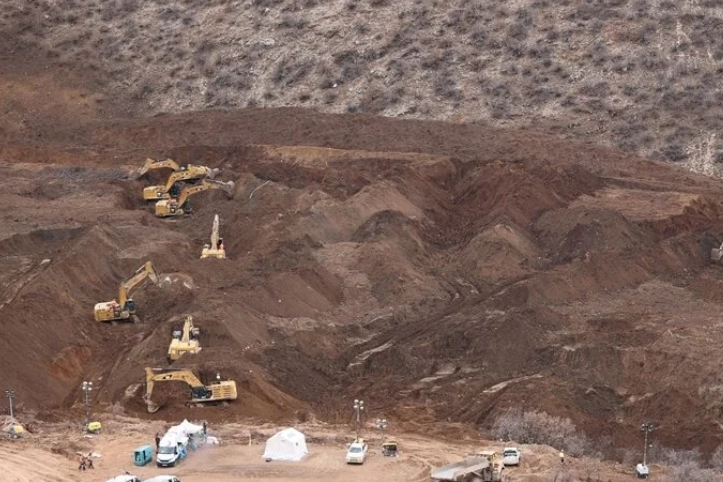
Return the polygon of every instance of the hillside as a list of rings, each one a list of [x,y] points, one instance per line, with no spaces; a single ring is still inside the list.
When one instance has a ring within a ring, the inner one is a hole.
[[[185,407],[187,391],[158,387],[155,397],[167,404],[155,415],[147,414],[141,400],[143,366],[163,366],[171,331],[189,313],[201,330],[202,353],[177,362],[207,379],[218,373],[238,381],[240,399],[228,407],[203,409],[203,417],[215,422],[348,422],[353,398],[365,399],[370,417],[383,416],[413,431],[488,432],[500,417],[520,410],[571,419],[575,434],[593,441],[583,449],[619,459],[639,444],[641,422],[656,424],[656,441],[666,447],[701,450],[707,458],[721,443],[722,267],[709,262],[709,252],[723,240],[722,182],[680,167],[714,173],[719,155],[714,134],[721,120],[717,82],[721,7],[715,2],[623,1],[497,3],[484,1],[423,2],[399,1],[98,2],[10,0],[0,14],[0,271],[0,386],[16,389],[18,409],[49,423],[80,419],[83,380],[93,380],[96,410],[157,421],[198,416],[198,409]],[[193,197],[194,214],[180,219],[158,219],[141,195],[143,187],[161,181],[160,173],[137,178],[136,171],[147,156],[220,168],[220,180],[236,182],[232,199],[214,191]],[[119,283],[150,258],[163,274],[164,283],[136,291],[142,324],[99,325],[91,316],[95,303],[116,298]],[[219,214],[229,260],[199,260],[214,214]],[[642,155],[679,163],[648,161]]]
[[[599,0],[582,2],[535,0],[504,2],[489,0],[414,1],[410,0],[228,0],[140,1],[8,0],[0,16],[0,36],[8,48],[3,60],[19,55],[15,101],[4,106],[4,131],[31,135],[36,122],[46,122],[42,106],[28,107],[16,93],[29,89],[25,75],[42,84],[50,72],[73,70],[80,78],[53,76],[55,81],[70,81],[72,87],[63,92],[76,108],[99,109],[106,115],[128,112],[143,116],[218,108],[303,106],[329,113],[357,112],[394,117],[482,123],[497,126],[528,128],[618,148],[647,157],[686,164],[695,170],[718,173],[723,153],[719,140],[722,98],[717,79],[723,66],[723,7],[719,1]],[[91,84],[93,94],[81,95],[76,89],[80,83]]]
[[[720,345],[721,269],[706,258],[723,230],[720,182],[612,151],[509,130],[356,116],[327,116],[306,111],[263,109],[229,113],[217,112],[95,123],[42,134],[48,149],[17,144],[2,149],[2,301],[4,336],[0,342],[4,384],[15,387],[24,409],[54,408],[55,418],[78,408],[81,379],[96,383],[95,403],[110,410],[148,417],[140,400],[143,366],[163,366],[170,330],[188,312],[202,330],[203,353],[177,362],[207,377],[219,372],[240,382],[239,400],[230,407],[204,410],[203,416],[214,422],[239,419],[347,421],[350,399],[364,397],[371,417],[380,415],[416,426],[442,420],[486,428],[509,408],[542,411],[572,420],[578,431],[596,439],[597,450],[620,450],[638,443],[640,422],[654,419],[662,445],[711,451],[721,442],[717,428]],[[143,152],[221,168],[220,178],[237,182],[233,200],[218,192],[197,195],[192,216],[176,220],[156,219],[139,194],[154,179],[134,179]],[[150,286],[135,295],[144,324],[109,326],[93,321],[92,305],[115,297],[118,283],[149,258],[167,278],[161,287]],[[228,261],[197,259],[215,213],[220,214]],[[167,405],[151,419],[199,415],[161,386],[154,396]],[[94,149],[58,147],[80,137]]]

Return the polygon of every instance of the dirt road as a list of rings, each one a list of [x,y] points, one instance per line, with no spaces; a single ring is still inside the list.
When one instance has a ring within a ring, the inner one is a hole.
[[[47,427],[42,436],[30,436],[27,440],[0,443],[0,454],[4,482],[70,482],[99,482],[127,471],[144,479],[160,474],[174,474],[184,482],[226,482],[244,480],[287,482],[312,480],[326,482],[358,482],[362,480],[382,480],[392,482],[427,482],[432,468],[459,460],[463,455],[482,449],[502,450],[502,445],[485,441],[460,443],[445,442],[413,434],[394,434],[402,450],[400,457],[384,457],[380,454],[378,437],[370,432],[370,456],[363,465],[346,465],[344,459],[346,451],[344,441],[350,435],[347,427],[298,426],[307,436],[309,455],[299,462],[263,462],[264,440],[279,428],[270,426],[256,427],[233,424],[214,432],[221,438],[221,445],[204,447],[192,453],[175,468],[157,468],[153,463],[143,468],[132,465],[132,449],[152,441],[154,430],[163,428],[157,424],[146,426],[126,420],[108,424],[109,432],[87,440],[60,427]],[[542,446],[522,446],[523,461],[522,466],[505,469],[508,481],[545,481],[559,466],[555,449]],[[596,480],[625,481],[630,477],[614,464],[604,464],[585,459],[569,459],[567,471],[582,479],[589,470],[597,470]],[[80,472],[71,452],[76,449],[102,454],[95,462],[95,469]]]

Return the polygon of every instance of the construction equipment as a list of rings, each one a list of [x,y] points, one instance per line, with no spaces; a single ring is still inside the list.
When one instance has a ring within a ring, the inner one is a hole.
[[[14,439],[19,439],[23,437],[25,431],[23,426],[16,422],[12,422],[7,429],[7,433],[9,438]]]
[[[223,243],[223,239],[219,237],[219,216],[215,215],[213,223],[210,244],[206,243],[202,251],[201,259],[209,258],[211,257],[219,259],[225,259],[225,249]]]
[[[233,191],[234,185],[233,181],[223,182],[203,179],[200,184],[184,187],[177,198],[164,199],[157,202],[155,206],[155,214],[159,217],[182,216],[193,211],[188,199],[191,195],[211,189],[220,189],[225,191],[229,196],[233,196]]]
[[[151,158],[147,158],[144,165],[139,169],[138,173],[138,177],[142,176],[151,170],[166,168],[170,168],[175,172],[181,170],[181,167],[173,160],[169,158],[163,161],[157,161]]]
[[[190,183],[205,178],[213,179],[219,171],[218,169],[211,169],[205,166],[200,166],[189,164],[170,175],[165,184],[146,187],[143,191],[144,200],[154,200],[167,199],[178,196],[180,192],[180,186],[184,183]]]
[[[502,480],[504,467],[497,459],[496,453],[492,451],[484,451],[476,454],[469,455],[462,461],[451,464],[432,470],[431,474],[431,478],[435,480],[455,482],[499,482]]]
[[[133,276],[120,285],[118,300],[96,304],[94,310],[95,320],[100,322],[122,320],[132,318],[134,322],[140,321],[135,314],[136,308],[135,302],[130,297],[130,293],[133,288],[148,278],[157,286],[160,282],[159,276],[154,267],[151,261],[147,261],[144,265],[135,272]]]
[[[399,451],[398,442],[394,441],[389,441],[382,444],[382,455],[386,457],[395,457],[399,455]]]
[[[192,372],[186,369],[160,368],[155,368],[145,367],[146,381],[146,388],[144,398],[149,413],[154,413],[162,407],[151,400],[152,393],[156,382],[174,381],[181,381],[186,383],[190,387],[191,395],[190,404],[203,404],[223,402],[237,399],[237,393],[236,382],[232,380],[220,380],[220,375],[217,375],[216,380],[206,387]]]
[[[714,261],[720,261],[723,256],[723,244],[718,248],[713,248],[711,251],[711,259]]]
[[[189,315],[184,322],[182,330],[174,330],[171,342],[169,346],[167,358],[170,363],[179,359],[186,353],[196,354],[201,351],[199,340],[200,330],[193,325],[193,318]]]

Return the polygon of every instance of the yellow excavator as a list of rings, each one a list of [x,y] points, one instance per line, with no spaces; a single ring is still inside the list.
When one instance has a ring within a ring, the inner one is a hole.
[[[193,211],[188,199],[191,195],[211,189],[223,189],[229,196],[233,196],[234,181],[224,182],[203,179],[200,184],[184,187],[177,198],[164,199],[157,202],[155,206],[155,212],[156,216],[161,217],[182,216]]]
[[[193,317],[188,315],[185,321],[182,330],[174,331],[172,335],[172,339],[169,347],[167,356],[169,364],[181,358],[185,353],[196,354],[202,350],[199,340],[200,330],[193,325]]]
[[[160,409],[162,405],[157,404],[151,400],[151,398],[155,383],[169,381],[180,381],[184,382],[189,386],[191,393],[191,399],[189,404],[202,404],[224,402],[237,399],[237,391],[236,382],[232,380],[220,380],[220,375],[217,375],[217,379],[208,386],[204,385],[190,370],[185,369],[163,368],[155,368],[145,367],[146,378],[145,382],[146,388],[143,398],[146,404],[149,413],[154,413]]]
[[[213,223],[210,243],[205,244],[202,251],[201,259],[209,258],[226,259],[223,240],[219,235],[219,216],[215,215]]]
[[[135,314],[136,308],[135,302],[130,297],[130,293],[133,288],[148,278],[157,286],[160,282],[159,276],[155,269],[151,261],[147,261],[144,265],[135,272],[132,277],[122,283],[119,290],[118,300],[107,302],[97,303],[94,310],[95,320],[100,322],[122,320],[132,318],[134,322],[140,321]]]
[[[143,191],[143,196],[144,200],[153,200],[168,199],[179,195],[182,184],[197,181],[204,178],[213,179],[219,170],[217,169],[211,169],[205,166],[200,166],[189,164],[170,175],[165,184],[145,187]]]

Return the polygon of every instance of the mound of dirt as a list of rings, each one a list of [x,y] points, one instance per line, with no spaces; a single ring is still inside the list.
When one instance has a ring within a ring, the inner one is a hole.
[[[612,436],[619,445],[632,444],[640,422],[654,420],[664,444],[713,450],[720,438],[708,428],[722,409],[715,396],[722,334],[714,317],[722,298],[715,295],[722,269],[707,259],[723,230],[720,182],[608,151],[520,133],[487,128],[315,114],[297,110],[249,111],[70,126],[48,142],[42,158],[28,146],[0,152],[2,219],[0,234],[0,307],[4,337],[0,337],[2,384],[14,388],[24,407],[71,413],[82,400],[81,381],[94,381],[93,404],[150,419],[189,417],[226,421],[249,417],[273,421],[315,418],[338,422],[350,419],[349,400],[363,396],[369,415],[407,423],[455,422],[485,427],[511,406],[570,418],[589,436]],[[139,149],[221,169],[219,179],[237,181],[233,200],[215,191],[195,195],[193,215],[175,219],[157,219],[140,195],[146,181],[130,175],[149,154],[135,155]],[[202,351],[173,362],[205,379],[218,373],[238,383],[239,399],[227,406],[185,407],[189,394],[184,384],[158,384],[154,396],[166,404],[157,414],[147,414],[141,398],[145,366],[164,367],[172,329],[188,313],[200,329]],[[93,305],[118,297],[118,286],[148,259],[162,275],[159,287],[147,282],[133,291],[142,323],[103,324],[93,321]],[[198,259],[218,213],[228,259]],[[71,131],[95,147],[72,156],[64,149]],[[210,145],[188,144],[190,130]],[[65,180],[51,191],[44,188],[55,178]]]

